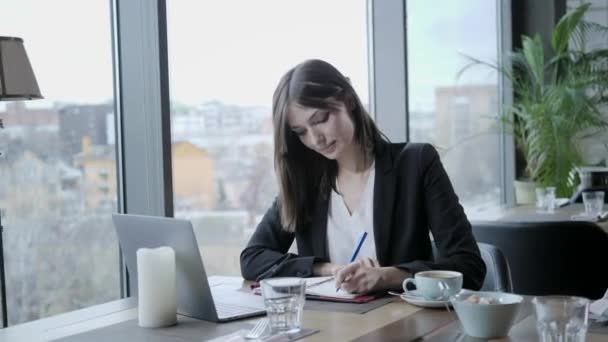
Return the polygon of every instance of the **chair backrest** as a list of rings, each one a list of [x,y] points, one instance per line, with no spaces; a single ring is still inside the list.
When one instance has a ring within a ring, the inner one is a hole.
[[[608,287],[608,275],[606,264],[608,257],[608,234],[595,224],[588,222],[569,221],[557,222],[473,222],[473,232],[477,241],[495,245],[504,253],[510,267],[514,293],[528,295],[547,295],[552,294],[581,296],[594,299],[601,297]]]
[[[511,292],[513,291],[511,274],[507,259],[499,248],[493,245],[485,243],[478,243],[481,255],[486,267],[487,272],[481,290],[486,291],[494,291]]]
[[[481,256],[486,266],[486,270],[487,270],[481,290],[484,291],[493,291],[512,292],[512,284],[511,275],[508,262],[504,255],[500,250],[500,249],[493,245],[485,243],[478,243],[478,248],[479,246]],[[436,259],[439,257],[438,251],[434,242],[432,245],[433,250],[433,254]]]

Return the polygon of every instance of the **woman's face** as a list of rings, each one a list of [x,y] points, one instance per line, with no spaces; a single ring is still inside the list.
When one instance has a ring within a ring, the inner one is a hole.
[[[305,146],[329,159],[337,160],[349,146],[353,143],[354,133],[354,126],[346,107],[343,103],[339,103],[338,109],[323,109],[306,107],[293,103],[289,107],[287,115],[287,121],[289,128],[298,136],[300,140]]]

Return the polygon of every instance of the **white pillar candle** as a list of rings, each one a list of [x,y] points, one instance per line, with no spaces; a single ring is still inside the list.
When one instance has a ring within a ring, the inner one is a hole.
[[[141,248],[137,250],[138,311],[139,322],[139,326],[149,328],[170,326],[177,323],[176,287],[176,275],[175,252],[171,247],[160,247],[151,249],[147,248]]]

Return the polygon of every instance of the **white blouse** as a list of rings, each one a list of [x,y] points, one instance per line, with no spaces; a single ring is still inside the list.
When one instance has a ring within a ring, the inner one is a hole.
[[[370,258],[377,259],[373,227],[373,203],[375,176],[375,163],[371,168],[367,182],[360,199],[360,203],[356,211],[350,214],[343,197],[335,191],[331,192],[328,210],[327,233],[327,237],[330,262],[338,264],[348,264],[357,242],[364,231],[368,234],[358,254],[357,259],[366,258]]]

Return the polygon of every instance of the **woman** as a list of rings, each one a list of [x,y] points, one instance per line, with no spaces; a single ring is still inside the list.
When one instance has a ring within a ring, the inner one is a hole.
[[[282,76],[273,98],[273,113],[275,169],[279,183],[279,196],[257,227],[247,246],[241,253],[241,268],[244,278],[252,280],[281,276],[297,276],[301,277],[335,275],[337,285],[347,292],[360,293],[400,288],[403,280],[417,272],[434,269],[459,271],[464,275],[464,288],[479,289],[485,276],[485,267],[468,221],[436,152],[432,145],[408,143],[392,144],[385,139],[363,107],[348,79],[328,63],[318,60],[310,60],[298,65]],[[359,236],[364,232],[369,233],[356,262],[348,262]],[[429,228],[432,233],[441,258],[433,259]],[[295,237],[299,255],[287,253]]]

